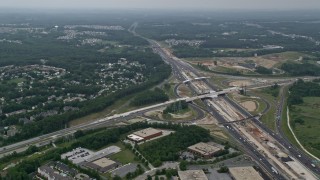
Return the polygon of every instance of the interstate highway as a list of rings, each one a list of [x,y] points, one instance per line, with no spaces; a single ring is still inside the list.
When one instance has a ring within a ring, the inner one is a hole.
[[[260,121],[256,119],[252,122],[254,122],[263,130],[269,134],[282,145],[287,149],[291,156],[298,160],[303,164],[310,170],[315,174],[319,174],[319,169],[317,168],[312,167],[311,162],[312,164],[312,159],[305,155],[301,153],[297,153],[296,149],[291,147],[293,146],[292,145],[281,137],[275,134],[269,129],[260,122]],[[181,73],[179,73],[180,69],[185,69],[195,74],[199,77],[201,77],[200,76],[196,69],[194,68],[190,65],[185,63],[186,62],[177,61],[173,59],[163,51],[159,44],[153,41],[154,42],[151,41],[153,48],[154,46],[155,52],[159,53],[168,63],[172,65],[173,69],[177,71],[175,72],[182,77],[178,80],[183,81],[187,79],[184,79]],[[273,169],[271,169],[272,166],[268,163],[266,162],[268,162],[260,153],[256,152],[254,148],[249,144],[245,142],[243,138],[242,138],[238,140],[243,140],[242,143],[244,145],[249,149],[253,150],[253,152],[251,152],[257,156],[255,157],[262,157],[255,160],[257,160],[264,164],[263,167],[268,170],[270,174],[272,174],[278,178],[276,179],[281,179],[280,175],[273,173]],[[239,105],[227,97],[223,97],[240,112],[248,117],[252,116],[251,114],[246,111]],[[206,80],[202,80],[212,89],[215,90],[219,89],[213,85]],[[229,132],[237,138],[240,137],[239,134],[234,134],[234,129],[230,129]],[[221,121],[225,121],[221,116],[219,119],[219,113],[214,116]],[[213,113],[216,110],[212,109]],[[300,158],[298,157],[301,156]]]

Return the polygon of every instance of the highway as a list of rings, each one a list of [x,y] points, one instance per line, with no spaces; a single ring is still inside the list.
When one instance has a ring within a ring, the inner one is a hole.
[[[293,157],[298,160],[310,170],[315,174],[319,174],[319,169],[317,166],[316,168],[312,166],[313,159],[300,152],[295,148],[293,148],[292,144],[285,140],[283,137],[276,134],[269,129],[257,119],[255,117],[253,122],[260,128],[281,144],[289,153],[291,157]],[[197,71],[197,70],[188,64],[179,60],[174,59],[170,57],[163,51],[158,43],[151,41],[153,47],[156,52],[161,55],[161,57],[173,67],[173,71],[179,80],[183,82],[190,79],[184,79],[182,73],[180,73],[180,69],[189,71],[195,74],[199,77],[201,77]],[[282,175],[275,173],[273,169],[271,168],[272,166],[265,157],[258,152],[256,150],[253,146],[244,140],[241,136],[232,126],[228,125],[224,125],[230,134],[237,139],[250,151],[249,154],[254,154],[256,160],[261,162],[260,164],[274,176],[275,179],[286,179]],[[227,97],[223,98],[228,102],[240,112],[247,117],[253,116],[245,110],[239,105]],[[211,109],[212,115],[217,118],[220,123],[225,123],[226,121],[217,113],[216,113],[215,109]],[[203,79],[203,80],[213,91],[219,89],[207,81],[207,80]],[[289,80],[280,84],[285,84],[292,83],[292,80]],[[210,106],[206,107],[210,109]],[[207,101],[203,100],[205,102]]]
[[[252,158],[268,172],[270,176],[274,176],[275,178],[281,180],[286,178],[281,175],[282,174],[273,173],[272,165],[270,164],[266,158],[257,151],[255,147],[254,147],[242,137],[242,135],[232,126],[228,125],[224,125],[224,126],[231,136],[241,143],[243,147],[246,152],[247,153],[252,156]],[[186,80],[180,72],[180,69],[182,70],[184,69],[192,72],[198,76],[200,77],[197,71],[192,67],[180,61],[181,62],[177,61],[174,60],[164,52],[158,43],[151,41],[153,47],[155,52],[157,52],[164,60],[170,64],[172,63],[173,71],[179,80],[182,82]],[[204,103],[209,111],[209,113],[215,117],[218,121],[218,122],[223,124],[227,122],[216,110],[211,107],[207,101],[208,100],[203,100]],[[203,81],[208,84],[211,89],[214,90],[218,89],[218,88],[211,84],[206,80],[204,79]],[[189,86],[187,87],[191,88],[192,92],[197,92],[191,87],[193,86]],[[182,66],[179,68],[177,67]]]
[[[100,119],[88,124],[87,123],[72,127],[68,128],[44,135],[27,140],[23,141],[0,148],[0,157],[4,156],[5,154],[10,153],[21,148],[40,143],[44,143],[48,142],[53,141],[58,138],[72,134],[78,130],[92,129],[101,127],[113,124],[117,122],[126,120],[131,119],[137,116],[143,115],[144,113],[176,102],[181,101],[191,102],[197,99],[207,98],[214,97],[227,93],[232,92],[236,89],[233,88],[231,89],[226,89],[225,91],[215,92],[210,93],[212,94],[207,94],[191,97],[187,97],[179,98],[161,103],[145,107],[127,112],[120,114],[118,114]]]

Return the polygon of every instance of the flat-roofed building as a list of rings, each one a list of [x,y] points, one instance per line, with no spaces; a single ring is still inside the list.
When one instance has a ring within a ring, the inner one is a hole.
[[[210,145],[206,143],[201,142],[199,143],[198,143],[189,147],[188,146],[188,150],[197,155],[201,156],[205,158],[209,158],[213,157],[213,154],[222,149],[219,147],[215,147],[217,146]]]
[[[62,176],[59,172],[46,165],[42,165],[44,166],[39,167],[37,171],[38,173],[39,174],[44,177],[48,180],[71,180],[74,178],[66,176]]]
[[[138,136],[133,134],[131,134],[126,137],[131,140],[136,142],[140,142],[144,140],[144,138]]]
[[[103,158],[90,162],[85,162],[80,165],[87,167],[88,167],[95,170],[100,172],[103,173],[107,172],[118,167],[119,167],[120,164],[107,158]]]
[[[185,171],[178,171],[178,173],[180,180],[208,180],[208,179],[204,172],[202,171],[204,170],[187,170]]]
[[[263,179],[257,171],[251,166],[248,166],[244,167],[233,167],[229,168],[229,172],[231,176],[234,180],[263,180]]]
[[[128,138],[128,139],[138,142],[145,141],[162,135],[162,131],[160,130],[159,130],[152,128],[148,128],[138,131],[134,132],[134,133],[127,136]]]

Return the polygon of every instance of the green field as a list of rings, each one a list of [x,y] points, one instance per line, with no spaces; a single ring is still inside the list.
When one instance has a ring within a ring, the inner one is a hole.
[[[260,90],[258,91],[254,91],[254,95],[255,95],[264,99],[270,103],[270,109],[266,113],[262,115],[261,120],[266,126],[272,130],[275,130],[275,118],[276,104],[276,100],[279,98],[276,98],[270,94],[265,92],[266,91]]]
[[[125,149],[120,152],[112,155],[111,154],[110,158],[123,164],[125,164],[135,162],[134,158],[135,156],[130,149]]]
[[[304,102],[303,104],[294,106],[294,108],[290,111],[291,123],[298,119],[302,119],[304,122],[303,124],[297,123],[293,126],[294,131],[297,137],[304,147],[307,149],[316,156],[320,158],[320,138],[319,134],[320,124],[320,118],[319,114],[320,106],[320,97],[305,97],[304,99],[303,97]]]

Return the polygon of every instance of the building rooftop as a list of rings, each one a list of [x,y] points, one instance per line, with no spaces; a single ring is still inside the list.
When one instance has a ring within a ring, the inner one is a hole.
[[[105,158],[100,158],[102,159],[99,159],[93,162],[92,163],[102,168],[107,167],[116,163],[116,162],[113,161],[109,159]]]
[[[257,171],[251,166],[246,166],[248,167],[233,167],[229,168],[229,171],[231,175],[232,175],[235,180],[253,180],[251,179],[258,180],[263,180],[263,179]]]
[[[208,180],[208,179],[204,172],[202,171],[204,170],[189,170],[185,171],[178,171],[178,174],[180,178],[180,180]]]
[[[61,175],[56,171],[50,167],[46,165],[45,165],[43,166],[42,166],[38,168],[38,172],[41,172],[47,174],[50,178],[54,179],[65,180],[72,180],[73,178],[67,176],[63,176]]]
[[[152,135],[155,134],[162,132],[162,131],[152,128],[148,128],[138,131],[134,132],[133,134],[140,137],[144,138]]]
[[[128,134],[128,138],[135,141],[141,141],[145,138],[143,138],[134,134],[130,134],[129,136]]]
[[[187,148],[190,150],[195,151],[203,155],[210,155],[220,150],[221,150],[221,148],[210,145],[206,143],[201,142],[199,143],[198,143]]]

